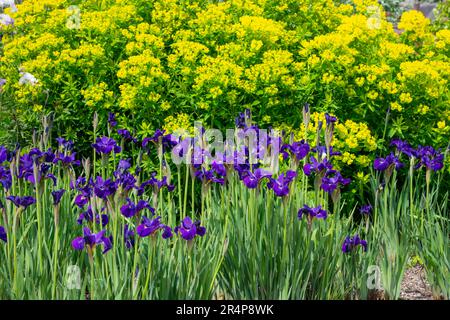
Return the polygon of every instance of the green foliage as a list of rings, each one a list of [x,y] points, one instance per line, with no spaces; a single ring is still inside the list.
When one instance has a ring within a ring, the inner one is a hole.
[[[118,111],[126,128],[139,124],[138,132],[173,125],[173,117],[187,117],[184,125],[200,119],[213,127],[223,128],[230,125],[236,113],[246,107],[251,108],[257,121],[276,126],[287,125],[295,128],[300,125],[300,108],[304,102],[310,102],[315,111],[330,111],[343,120],[367,123],[378,137],[383,137],[385,113],[390,109],[388,137],[399,136],[416,143],[442,145],[449,137],[450,125],[448,81],[450,73],[448,55],[450,42],[448,34],[433,29],[421,14],[404,15],[398,25],[405,33],[398,35],[384,17],[384,10],[373,0],[361,0],[346,4],[331,0],[231,1],[220,2],[202,1],[162,1],[120,0],[100,1],[28,0],[18,6],[18,12],[5,11],[15,19],[15,25],[2,28],[2,40],[0,73],[7,81],[0,96],[1,110],[8,126],[0,132],[3,140],[24,142],[23,134],[35,128],[39,115],[53,113],[56,133],[79,141],[85,154],[90,144],[90,120],[96,110],[102,117],[110,110]],[[32,73],[38,80],[36,85],[19,85],[20,71]]]

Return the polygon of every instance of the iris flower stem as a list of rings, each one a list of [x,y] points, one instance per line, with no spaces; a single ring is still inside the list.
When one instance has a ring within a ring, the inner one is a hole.
[[[220,259],[218,262],[214,272],[214,275],[211,282],[209,291],[212,292],[214,285],[215,280],[219,271],[225,256],[226,255],[222,254]],[[223,235],[221,243],[224,245],[225,245],[228,228],[229,217],[228,213],[225,218],[225,225],[223,231]]]
[[[205,208],[204,210],[205,202],[205,191],[204,193],[205,186],[203,181],[201,191],[201,218],[203,219],[205,217],[204,213],[205,211],[204,212]]]
[[[173,215],[173,210],[171,197],[171,193],[169,191],[167,194],[168,213],[168,219],[169,225],[173,225],[175,223]]]
[[[367,215],[365,219],[366,221],[365,231],[366,235],[368,233],[370,220],[369,215]]]
[[[387,225],[388,207],[388,203],[387,199],[388,195],[388,184],[386,184],[384,191],[383,189],[384,195],[383,201],[384,201],[383,205],[384,209],[383,212],[384,226],[386,229]]]
[[[92,175],[95,179],[97,170],[96,161],[96,150],[97,149],[93,148],[93,175]],[[96,130],[94,130],[94,142],[92,143],[96,143],[97,135]]]
[[[117,262],[117,258],[119,243],[121,243],[117,240],[119,239],[118,235],[119,217],[118,209],[116,207],[115,209],[112,214],[113,214],[113,222],[114,220],[113,229],[113,241],[115,241],[115,245],[113,245],[113,267],[113,271],[114,279],[117,279],[117,266],[118,266]],[[101,218],[101,213],[100,216]]]
[[[95,288],[94,281],[94,262],[92,261],[90,261],[90,299],[91,301],[94,300],[94,292]]]
[[[42,234],[46,235],[47,234],[46,225],[46,210],[45,210],[47,207],[47,199],[46,194],[43,193],[45,192],[41,192],[42,208],[43,208],[42,213]],[[47,184],[46,179],[43,179],[43,190],[48,190],[47,188]]]
[[[106,154],[102,154],[102,158],[101,160],[102,164],[101,168],[102,176],[103,179],[106,179],[106,171],[109,161],[109,156]]]
[[[182,215],[183,211],[182,202],[181,185],[181,172],[179,164],[177,167],[177,173],[178,191],[177,189],[178,197],[178,203],[179,209],[180,219],[182,219]]]
[[[429,176],[430,172],[428,168],[426,174],[427,175],[426,180],[426,210],[427,218],[431,217],[430,216],[430,191],[429,184],[430,186],[429,180]],[[421,227],[422,235],[424,232],[424,217],[422,212]]]
[[[282,208],[284,216],[284,221],[283,240],[283,248],[285,248],[283,251],[283,255],[282,259],[283,263],[287,257],[287,252],[286,248],[287,244],[287,210],[287,197],[285,200],[283,197],[282,202]]]
[[[17,294],[16,290],[18,289],[16,288],[17,282],[17,227],[19,212],[20,209],[14,209],[14,215],[12,238],[13,236],[13,269],[12,267],[13,273],[13,283],[12,290],[14,294]]]
[[[150,243],[148,245],[148,262],[146,280],[143,295],[148,297],[149,296],[148,293],[150,278],[151,274],[153,257],[154,251],[154,241],[155,243],[156,239],[150,239]]]
[[[183,210],[183,214],[184,215],[180,216],[180,221],[182,220],[185,215],[186,217],[187,211],[187,200],[188,190],[189,172],[189,166],[190,165],[186,164],[186,171],[185,178],[186,178],[185,182],[184,199],[183,205],[184,205]],[[178,191],[181,192],[181,189]]]
[[[191,200],[192,214],[192,218],[195,219],[195,178],[192,178],[191,185]]]
[[[412,230],[414,223],[413,218],[414,212],[414,208],[413,189],[413,163],[411,163],[409,172],[409,176],[410,180],[409,182],[410,208],[410,214],[411,226],[411,230]]]
[[[250,189],[250,215],[252,220],[251,223],[252,223],[251,225],[253,234],[255,234],[257,227],[257,223],[255,215],[256,215],[256,210],[255,195],[256,189]],[[256,240],[256,237],[253,237],[254,240]]]
[[[38,187],[36,184],[36,192],[35,190],[36,198],[36,209],[38,238],[38,255],[39,269],[41,273],[43,272],[43,268],[42,247],[42,239],[43,241],[42,232],[42,222],[40,201],[41,201]]]
[[[55,235],[54,240],[53,259],[53,278],[52,295],[52,299],[54,300],[56,299],[56,295],[57,275],[57,255],[59,248],[59,228],[56,224],[55,227]]]
[[[162,144],[163,143],[159,142],[158,147],[159,169],[159,179],[162,180],[163,176],[163,157]],[[159,198],[158,209],[160,209],[160,212],[162,216],[163,207],[162,204],[163,201],[162,188],[159,188],[158,193]]]
[[[379,207],[378,202],[378,191],[376,191],[375,194],[375,198],[374,202],[375,204],[374,209],[374,213],[373,220],[374,218],[373,225],[373,230],[379,230],[377,229],[378,217],[378,211]]]
[[[131,278],[131,289],[132,295],[134,298],[135,299],[137,298],[136,293],[138,292],[137,288],[138,288],[139,275],[139,271],[136,276],[136,274],[138,255],[139,243],[140,237],[136,237],[136,242],[134,246],[134,253],[133,266]],[[134,289],[134,286],[135,278],[137,278],[136,289]]]

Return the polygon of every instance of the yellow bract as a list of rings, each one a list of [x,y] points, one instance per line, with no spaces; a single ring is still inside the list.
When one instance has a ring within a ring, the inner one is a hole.
[[[315,110],[333,110],[344,120],[366,121],[372,125],[383,123],[388,107],[393,111],[391,120],[401,117],[409,132],[420,130],[416,136],[426,132],[434,140],[448,140],[448,132],[436,124],[448,119],[450,102],[449,84],[450,76],[450,30],[433,31],[430,20],[417,10],[404,13],[398,26],[402,34],[397,34],[385,17],[385,12],[376,0],[356,0],[349,4],[331,0],[230,0],[226,1],[190,0],[142,0],[78,1],[75,8],[70,0],[28,0],[18,5],[18,12],[4,11],[14,18],[15,26],[2,29],[3,54],[0,58],[0,75],[8,81],[2,90],[15,100],[14,104],[24,114],[43,105],[42,111],[49,112],[73,99],[73,106],[98,110],[105,108],[122,108],[139,120],[157,126],[170,115],[180,113],[218,121],[231,123],[237,112],[246,107],[252,108],[258,120],[273,126],[297,123],[300,116],[299,106],[308,100]],[[355,155],[353,148],[372,148],[377,144],[369,138],[364,142],[353,134],[340,138],[344,152]],[[18,86],[20,72],[29,72],[39,80],[37,86]],[[360,165],[366,160],[346,155],[345,161]],[[380,136],[383,130],[381,125],[372,129]],[[87,114],[80,110],[74,110],[73,114]]]

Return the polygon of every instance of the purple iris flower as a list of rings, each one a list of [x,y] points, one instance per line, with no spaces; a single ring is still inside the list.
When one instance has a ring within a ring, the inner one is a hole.
[[[117,131],[120,136],[127,141],[133,141],[131,142],[136,143],[138,142],[136,138],[131,135],[130,131],[129,131],[126,129],[120,129]]]
[[[149,142],[158,143],[160,138],[164,136],[165,130],[156,129],[155,133],[150,137],[147,137],[143,139],[142,146],[143,148],[147,148]]]
[[[235,126],[238,128],[245,128],[249,118],[250,118],[250,110],[248,109],[246,109],[245,112],[241,113],[240,112],[237,118],[236,116],[235,122]]]
[[[57,153],[56,157],[54,158],[53,163],[56,163],[61,162],[63,166],[70,166],[70,165],[74,166],[78,166],[80,165],[80,161],[75,159],[76,153],[77,152],[74,152],[70,154]]]
[[[327,126],[331,124],[331,123],[335,123],[337,120],[337,118],[328,114],[329,113],[325,113],[326,122]]]
[[[395,167],[397,170],[403,167],[405,165],[401,162],[400,161],[398,157],[397,157],[392,153],[385,158],[376,158],[374,161],[374,169],[380,171],[384,171],[390,167]]]
[[[123,205],[120,210],[121,210],[121,212],[125,217],[130,218],[138,214],[143,210],[146,209],[150,210],[153,215],[155,211],[155,209],[150,206],[148,202],[143,200],[139,200],[137,204],[134,204],[128,197],[127,199],[127,204]]]
[[[53,185],[55,186],[57,182],[57,178],[52,174],[48,172],[51,166],[45,163],[41,163],[43,164],[36,164],[40,167],[39,168],[37,172],[37,179],[38,179],[37,183],[41,183],[41,182],[43,178],[47,179],[51,179],[53,181]],[[26,169],[26,170],[22,172],[22,177],[32,184],[36,184],[35,174],[33,169]]]
[[[117,167],[116,171],[113,173],[115,177],[118,177],[123,174],[127,172],[131,168],[131,164],[129,159],[120,159]]]
[[[174,147],[178,145],[180,142],[181,137],[177,137],[177,136],[170,134],[166,134],[168,135],[163,136],[162,142],[163,148],[163,152],[167,152],[171,151]]]
[[[162,230],[163,232],[162,237],[165,239],[170,238],[172,235],[170,227],[169,227],[165,225],[160,222],[161,217],[159,216],[153,219],[150,219],[145,216],[142,218],[142,222],[136,229],[137,234],[141,237],[146,237],[150,235],[153,236],[155,235],[157,231]]]
[[[62,197],[66,191],[67,190],[61,189],[59,190],[53,191],[51,192],[53,199],[53,205],[57,206],[60,202]]]
[[[77,218],[77,223],[81,225],[83,221],[87,221],[88,223],[92,223],[94,220],[94,211],[93,211],[91,206],[89,206],[87,210],[79,215],[78,220]],[[99,224],[101,223],[103,228],[104,227],[109,223],[109,219],[107,215],[102,213],[101,217],[98,213],[95,213],[95,223]]]
[[[212,156],[210,152],[209,151],[198,146],[194,146],[194,148],[192,154],[192,160],[191,158],[192,163],[198,167],[204,163],[205,163],[207,158],[211,158]]]
[[[2,226],[0,226],[0,240],[5,241],[3,242],[7,242],[7,234],[5,228]]]
[[[242,173],[242,180],[246,187],[250,189],[252,189],[257,188],[261,181],[265,178],[269,179],[272,177],[272,173],[268,171],[258,168],[253,173],[249,170],[246,171]]]
[[[217,175],[224,177],[226,177],[227,174],[225,166],[223,164],[216,161],[213,161],[211,165],[212,168]]]
[[[83,250],[86,246],[90,247],[90,249],[94,249],[96,245],[103,244],[103,249],[102,253],[104,254],[112,248],[112,237],[105,237],[106,230],[102,230],[96,234],[93,234],[89,228],[85,227],[83,230],[83,236],[75,238],[72,242],[72,247],[76,250]]]
[[[185,217],[182,222],[180,226],[177,226],[174,230],[175,233],[181,235],[182,238],[188,241],[190,241],[194,239],[196,235],[203,237],[204,236],[206,232],[206,228],[203,226],[201,226],[201,222],[198,220],[194,222],[192,220],[190,217]]]
[[[138,192],[138,196],[140,196],[145,193],[145,188],[148,186],[152,186],[155,193],[159,192],[159,190],[165,187],[166,187],[169,192],[172,192],[175,188],[175,186],[167,182],[167,177],[165,176],[160,180],[159,181],[156,177],[157,173],[156,172],[152,172],[151,177],[149,180],[145,181],[138,187],[137,188]]]
[[[373,209],[371,204],[369,204],[361,206],[360,211],[361,214],[365,215],[369,215],[371,213],[372,209]]]
[[[86,178],[81,176],[74,180],[76,181],[72,180],[70,182],[70,188],[71,190],[76,189],[80,191],[82,191],[86,185]]]
[[[385,158],[376,158],[374,161],[374,168],[379,171],[383,171],[387,169],[388,168],[390,164],[388,160]]]
[[[243,113],[239,113],[238,117],[235,120],[235,124],[237,128],[243,128],[241,129],[247,128],[248,124],[249,126],[251,116],[251,112],[250,109],[247,108]]]
[[[3,187],[5,190],[9,190],[11,188],[12,184],[12,180],[11,171],[8,169],[2,166],[0,166],[0,183]]]
[[[65,142],[66,144],[66,139],[62,137],[58,137],[57,139],[56,137],[56,140],[58,144],[58,146],[63,147],[64,147]]]
[[[134,188],[135,188],[136,180],[137,182],[136,177],[132,174],[128,172],[128,171],[131,166],[129,160],[120,159],[117,169],[114,173],[113,173],[116,178],[116,183],[117,187],[122,187],[122,189],[126,190],[130,190]]]
[[[0,92],[1,92],[3,87],[6,83],[7,82],[6,79],[2,78],[0,78]]]
[[[210,182],[218,183],[222,185],[224,185],[225,181],[223,178],[216,177],[215,175],[215,171],[213,170],[207,170],[206,168],[202,167],[197,171],[195,173],[195,177],[200,180],[204,183],[212,183]]]
[[[428,169],[435,171],[441,170],[444,166],[444,156],[440,149],[436,151],[433,147],[429,146],[424,146],[426,147],[419,146],[417,149],[417,154],[420,160],[420,161],[417,167],[424,166]]]
[[[97,138],[96,143],[92,145],[98,153],[103,154],[109,154],[112,152],[116,153],[120,153],[121,152],[121,148],[117,144],[115,140],[111,138],[107,137],[101,137]]]
[[[115,182],[110,179],[104,179],[98,175],[94,183],[92,183],[94,188],[94,194],[98,197],[102,199],[106,199],[108,196],[112,195],[116,192],[117,188]]]
[[[118,177],[116,181],[116,184],[118,187],[121,186],[123,190],[130,190],[136,187],[136,181],[137,181],[135,176],[128,172],[125,172]]]
[[[311,156],[310,159],[310,163],[305,164],[303,168],[304,173],[308,176],[310,176],[313,171],[317,173],[318,174],[322,173],[327,170],[331,170],[332,168],[332,164],[325,158],[321,161],[323,162],[318,162],[315,157]]]
[[[9,196],[5,198],[8,200],[9,200],[14,203],[15,206],[19,208],[20,207],[24,208],[25,209],[36,202],[36,200],[34,197],[30,196],[22,196],[24,197],[16,196]]]
[[[308,143],[307,143],[303,140],[290,144],[286,144],[281,147],[281,152],[283,155],[284,159],[287,159],[289,156],[287,152],[288,151],[292,154],[294,155],[296,160],[299,161],[306,157],[310,151],[310,147]]]
[[[135,237],[134,232],[128,225],[129,224],[125,224],[124,229],[124,242],[127,249],[131,249],[133,247],[135,242],[134,237]]]
[[[25,154],[19,158],[19,167],[17,177],[20,178],[26,178],[27,175],[32,175],[33,173],[33,157],[29,154]]]
[[[173,148],[172,153],[178,157],[183,158],[181,157],[185,157],[189,150],[193,147],[194,143],[194,139],[192,138],[185,138],[181,140],[181,136],[178,144]]]
[[[360,239],[358,235],[356,235],[353,237],[347,236],[342,246],[342,252],[345,253],[349,253],[359,245],[363,247],[364,251],[367,251],[367,242],[364,240]]]
[[[399,159],[398,157],[397,157],[392,153],[386,157],[387,161],[394,165],[396,170],[400,169],[405,166],[404,165]]]
[[[327,154],[327,150],[326,146],[317,146],[312,149],[313,152],[318,153],[319,157],[323,159],[328,156]],[[342,155],[342,153],[338,151],[334,151],[332,146],[330,146],[329,149],[329,157]]]
[[[113,239],[112,234],[111,236],[103,238],[103,244],[104,250],[103,248],[102,254],[106,254],[105,253],[112,249],[113,243]]]
[[[56,138],[56,139],[58,143],[58,146],[63,149],[69,151],[73,149],[74,148],[74,144],[72,140],[66,140],[65,138],[60,137]]]
[[[0,164],[1,164],[7,160],[8,158],[8,151],[4,146],[0,146]]]
[[[390,144],[392,146],[394,146],[399,153],[403,153],[409,157],[413,157],[412,156],[416,157],[416,152],[407,141],[404,141],[400,139],[393,139]]]
[[[326,219],[327,217],[327,213],[326,211],[322,209],[321,204],[317,207],[313,208],[311,208],[305,204],[303,208],[299,209],[298,214],[298,219],[301,220],[305,214],[306,215],[308,219],[309,222],[313,219],[311,218]]]
[[[29,151],[28,155],[34,159],[36,160],[42,158],[43,154],[43,152],[38,148],[33,148]]]
[[[322,177],[321,184],[321,188],[325,191],[329,193],[334,192],[332,191],[336,190],[339,185],[339,184],[344,185],[348,185],[351,181],[350,179],[344,178],[342,176],[340,172],[333,170],[329,170],[323,178]]]
[[[54,163],[54,161],[56,157],[56,156],[53,152],[51,148],[50,148],[45,152],[43,153],[43,157],[45,162],[50,163]]]
[[[74,202],[79,208],[82,208],[89,202],[90,196],[89,196],[85,194],[79,194],[81,195],[77,195]]]
[[[280,197],[287,196],[289,193],[289,187],[290,183],[294,180],[297,175],[296,171],[289,170],[285,173],[280,174],[278,178],[277,179],[271,178],[270,179],[269,183],[267,184],[268,188],[273,190],[276,196]]]
[[[108,115],[108,123],[111,128],[116,126],[117,124],[116,118],[114,113],[109,112]]]

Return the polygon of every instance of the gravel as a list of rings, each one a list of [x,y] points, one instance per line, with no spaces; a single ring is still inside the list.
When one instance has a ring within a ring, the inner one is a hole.
[[[400,299],[407,300],[432,300],[433,298],[432,292],[429,284],[426,279],[426,275],[423,266],[418,264],[406,270],[402,284],[401,288]]]

